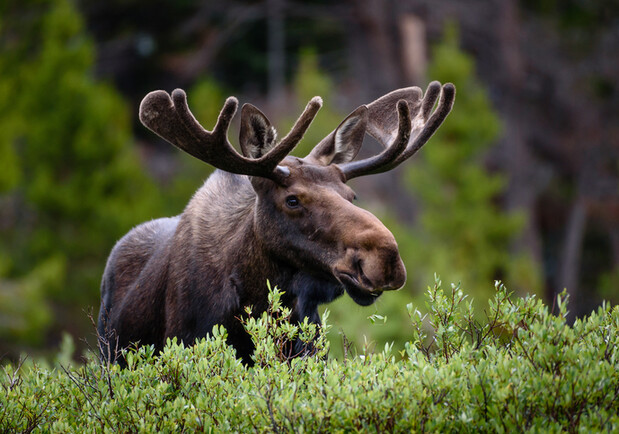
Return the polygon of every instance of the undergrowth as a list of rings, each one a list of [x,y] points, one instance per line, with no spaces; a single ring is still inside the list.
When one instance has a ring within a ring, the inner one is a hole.
[[[172,339],[160,355],[148,346],[126,352],[127,369],[101,362],[93,352],[85,364],[75,364],[62,356],[55,364],[28,360],[4,367],[0,375],[0,432],[114,432],[253,431],[294,432],[369,431],[373,432],[432,431],[484,432],[529,431],[617,431],[619,427],[619,308],[606,305],[570,326],[566,322],[566,297],[558,297],[553,312],[535,297],[512,298],[503,285],[497,283],[495,297],[489,302],[483,322],[474,318],[471,303],[458,285],[445,292],[439,279],[427,292],[429,313],[423,316],[413,305],[407,305],[413,332],[404,349],[394,350],[392,344],[371,352],[368,347],[341,360],[328,359],[327,325],[289,324],[289,313],[280,303],[281,291],[271,290],[269,311],[244,323],[256,346],[254,367],[248,368],[235,358],[234,350],[226,344],[226,330],[216,326],[209,337],[187,347]],[[302,351],[292,354],[290,344],[294,339],[306,343]]]

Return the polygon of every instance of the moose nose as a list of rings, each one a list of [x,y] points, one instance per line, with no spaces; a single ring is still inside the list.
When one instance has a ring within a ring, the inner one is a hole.
[[[357,208],[349,204],[351,218],[341,226],[340,244],[344,251],[335,265],[335,272],[351,284],[367,293],[377,296],[384,291],[398,289],[402,287],[406,281],[406,271],[398,250],[398,246],[392,233],[373,215],[367,211]]]
[[[372,261],[363,269],[366,274],[374,284],[375,291],[381,291],[395,290],[400,288],[406,283],[406,270],[402,260],[396,247],[390,247],[381,250],[377,256],[378,261]]]
[[[407,277],[405,268],[401,260],[400,261],[401,266],[398,267],[398,271],[394,275],[391,281],[386,284],[382,289],[383,291],[390,290],[396,290],[402,288],[406,282]]]
[[[353,275],[355,279],[365,290],[375,294],[379,294],[385,291],[398,289],[402,287],[406,280],[406,270],[398,251],[397,247],[394,242],[382,247],[373,246],[373,248],[365,249],[362,248],[358,249],[353,248],[348,250],[346,263],[349,263],[344,268],[350,270],[348,274]]]

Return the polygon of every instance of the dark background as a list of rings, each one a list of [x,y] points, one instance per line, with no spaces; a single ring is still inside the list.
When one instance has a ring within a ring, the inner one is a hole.
[[[422,305],[424,288],[434,283],[434,272],[446,282],[460,283],[473,296],[480,313],[498,278],[519,295],[536,294],[550,304],[565,287],[570,297],[570,320],[587,314],[604,300],[619,301],[619,55],[619,2],[571,0],[469,0],[267,1],[9,0],[0,6],[0,357],[15,358],[21,352],[40,354],[56,347],[64,332],[92,343],[94,330],[88,316],[98,314],[98,285],[107,254],[117,239],[140,221],[179,213],[211,169],[184,156],[141,126],[136,115],[141,98],[151,90],[185,88],[195,115],[209,130],[226,96],[235,95],[260,107],[283,134],[311,96],[320,94],[326,103],[297,153],[301,156],[356,107],[401,86],[426,86],[430,80],[453,81],[458,89],[455,108],[439,132],[413,160],[392,173],[360,179],[354,185],[363,206],[376,214],[395,232],[410,278],[404,290],[384,296],[376,307],[361,309],[342,301],[332,305],[331,323],[357,342],[366,334],[377,342],[406,340],[406,302]],[[367,332],[368,315],[388,315],[387,323]],[[369,139],[363,156],[379,150]]]

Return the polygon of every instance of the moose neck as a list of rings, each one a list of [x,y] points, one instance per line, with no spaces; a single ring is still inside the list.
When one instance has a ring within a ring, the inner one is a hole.
[[[210,312],[214,320],[213,324],[204,324],[205,330],[196,330],[196,333],[208,332],[214,323],[222,323],[230,330],[237,325],[227,323],[223,318],[234,318],[243,314],[243,306],[252,306],[252,311],[256,314],[268,309],[267,282],[285,291],[282,302],[293,311],[293,320],[301,322],[305,316],[314,323],[319,321],[317,308],[319,304],[328,303],[344,293],[340,284],[327,276],[301,269],[268,246],[264,236],[256,226],[256,194],[247,177],[217,170],[196,193],[184,212],[175,237],[177,247],[172,249],[174,257],[171,262],[179,276],[173,280],[179,283],[170,295],[179,306],[179,310],[192,312],[195,317],[204,316],[204,312]]]
[[[191,200],[182,216],[182,221],[177,232],[177,241],[179,245],[191,246],[193,253],[189,254],[184,246],[177,260],[194,270],[192,274],[198,287],[213,288],[221,284],[221,276],[226,276],[227,287],[220,290],[227,292],[230,299],[228,309],[251,305],[258,311],[266,308],[267,278],[271,284],[285,290],[295,272],[288,265],[274,258],[269,252],[254,226],[256,195],[247,177],[218,170],[212,174]]]

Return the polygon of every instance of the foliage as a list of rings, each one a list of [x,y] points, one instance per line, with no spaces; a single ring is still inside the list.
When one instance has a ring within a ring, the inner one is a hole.
[[[272,289],[267,280],[269,308],[258,318],[251,316],[251,306],[245,309],[248,317],[242,320],[245,328],[251,337],[256,349],[253,358],[254,362],[262,366],[268,366],[280,362],[290,362],[298,357],[311,355],[318,357],[327,357],[329,350],[329,341],[325,338],[330,328],[326,323],[328,312],[323,315],[322,320],[323,329],[319,325],[308,322],[308,317],[303,318],[303,324],[297,325],[291,322],[292,310],[282,305],[281,300],[282,292],[277,288]],[[295,348],[294,344],[297,340],[301,342],[300,349]]]
[[[566,299],[557,299],[557,316],[534,297],[512,299],[499,282],[484,321],[476,320],[466,296],[458,286],[444,292],[439,279],[428,291],[429,313],[424,316],[408,305],[415,332],[399,354],[390,344],[378,352],[368,352],[341,360],[324,358],[327,347],[323,337],[314,342],[317,352],[293,359],[282,357],[282,337],[313,336],[316,331],[306,323],[299,327],[288,324],[277,290],[271,292],[271,312],[246,324],[256,346],[255,366],[249,369],[234,357],[234,351],[225,344],[226,330],[216,326],[211,336],[186,349],[173,339],[158,356],[150,346],[126,353],[127,369],[101,363],[92,356],[84,366],[68,366],[66,362],[50,366],[38,362],[6,366],[0,378],[0,432],[40,430],[56,432],[197,431],[286,431],[295,432],[356,431],[371,432],[434,431],[482,432],[493,431],[613,431],[619,429],[619,308],[606,305],[571,327],[566,324]]]
[[[82,19],[69,0],[7,2],[0,17],[0,89],[3,96],[0,102],[0,206],[0,305],[2,352],[10,351],[13,343],[39,345],[61,329],[74,329],[87,319],[83,311],[86,306],[97,306],[99,279],[112,243],[134,224],[161,214],[161,202],[152,182],[144,173],[133,147],[128,113],[124,102],[112,88],[93,77],[93,45],[84,32]]]
[[[600,288],[599,293],[604,299],[608,300],[612,303],[619,303],[619,291],[616,289],[619,288],[619,267],[616,267],[615,269],[601,275],[599,284]]]

